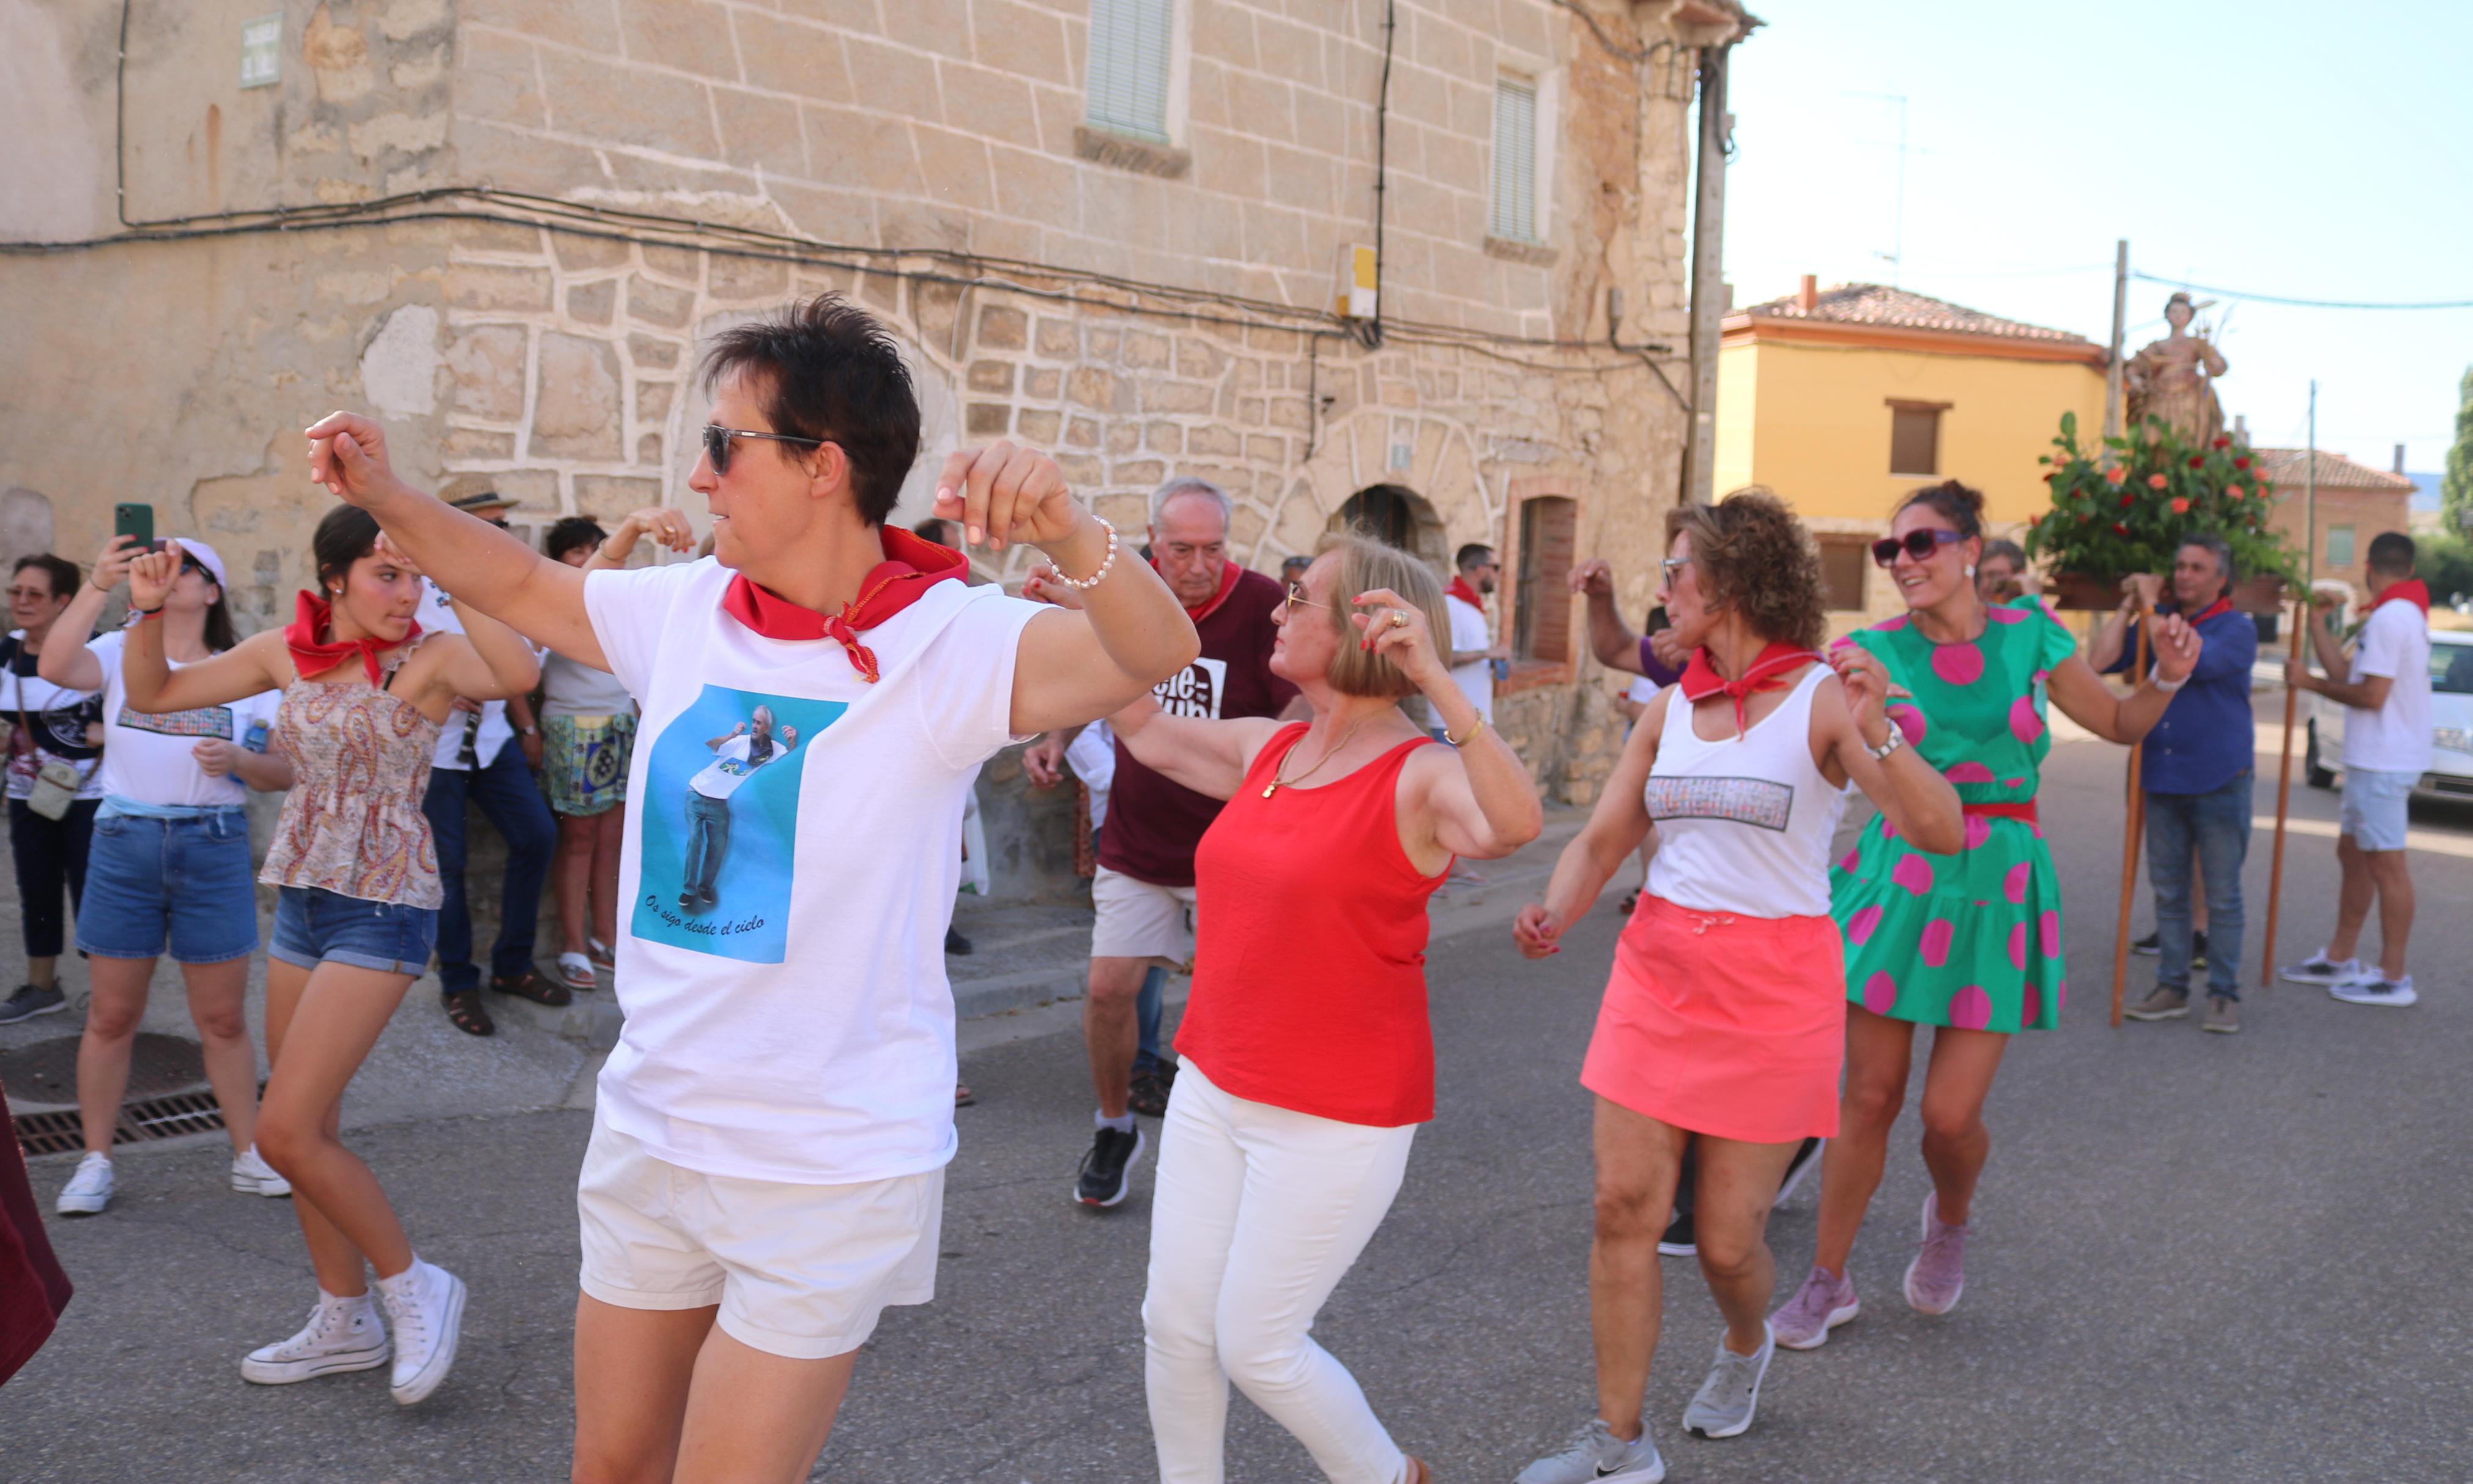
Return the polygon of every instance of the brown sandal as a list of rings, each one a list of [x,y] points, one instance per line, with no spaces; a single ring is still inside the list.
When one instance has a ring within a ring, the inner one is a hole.
[[[572,1003],[572,992],[563,985],[553,983],[545,979],[535,969],[528,969],[514,978],[493,975],[490,984],[493,991],[552,1008],[565,1007]]]
[[[494,1034],[495,1025],[483,1004],[480,993],[477,989],[448,993],[444,999],[445,1011],[449,1019],[458,1029],[474,1036],[487,1037]]]

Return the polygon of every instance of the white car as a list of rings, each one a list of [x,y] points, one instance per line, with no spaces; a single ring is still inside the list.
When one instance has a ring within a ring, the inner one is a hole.
[[[2432,765],[2416,785],[2420,791],[2473,798],[2473,632],[2434,630],[2431,634],[2430,669],[2434,752]],[[2317,788],[2333,788],[2341,766],[2345,707],[2313,692],[2305,758],[2307,782]]]

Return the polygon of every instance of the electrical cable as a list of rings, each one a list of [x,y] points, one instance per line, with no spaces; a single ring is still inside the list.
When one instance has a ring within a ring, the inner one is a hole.
[[[2259,294],[2195,283],[2133,270],[2128,276],[2144,281],[2172,286],[2195,292],[2287,306],[2349,310],[2444,310],[2473,308],[2473,299],[2415,301],[2348,301],[2314,299]]]
[[[1388,97],[1394,55],[1396,25],[1396,0],[1385,0],[1383,54],[1375,121],[1377,139],[1374,264],[1375,306],[1371,321],[1359,331],[1353,323],[1351,327],[1367,349],[1380,348],[1383,338],[1383,275],[1386,217],[1387,129]],[[1354,266],[1352,262],[1350,280],[1354,282]]]

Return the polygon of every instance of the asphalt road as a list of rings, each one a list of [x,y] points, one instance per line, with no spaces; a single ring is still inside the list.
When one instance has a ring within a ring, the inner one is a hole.
[[[1682,1439],[1677,1420],[1717,1336],[1717,1315],[1689,1262],[1669,1261],[1668,1344],[1651,1383],[1650,1415],[1677,1480],[2460,1480],[2473,1474],[2473,1304],[2461,1270],[2473,1249],[2473,806],[2417,808],[2419,1008],[2361,1010],[2295,986],[2253,994],[2241,1036],[2201,1036],[2195,1023],[2104,1025],[2121,828],[2119,752],[2080,741],[2057,748],[2042,799],[2067,895],[2072,993],[2061,1028],[2014,1048],[1989,1110],[1995,1137],[1962,1306],[1935,1321],[1909,1312],[1896,1291],[1925,1178],[1907,1123],[1853,1271],[1867,1309],[1822,1352],[1780,1356],[1750,1435],[1717,1443]],[[222,1191],[214,1147],[169,1150],[128,1164],[122,1201],[105,1217],[53,1227],[80,1292],[56,1340],[0,1396],[0,1480],[497,1481],[564,1479],[571,1411],[567,1345],[576,1251],[570,1190],[589,1116],[555,1111],[391,1123],[351,1136],[382,1173],[426,1255],[464,1275],[473,1294],[458,1372],[431,1402],[406,1412],[388,1400],[382,1372],[264,1390],[237,1380],[239,1354],[296,1327],[311,1290],[288,1210]],[[1617,927],[1607,904],[1546,965],[1525,964],[1496,928],[1439,944],[1431,961],[1441,1097],[1390,1219],[1325,1312],[1317,1337],[1351,1365],[1397,1436],[1449,1481],[1502,1481],[1585,1417],[1592,1403],[1584,1294],[1589,1214],[1588,1099],[1573,1081]],[[938,1301],[887,1315],[815,1477],[856,1484],[925,1480],[1121,1484],[1151,1477],[1138,1313],[1150,1181],[1118,1212],[1093,1217],[1067,1200],[1090,1120],[1079,1037],[1067,1032],[989,1046],[965,1061],[982,1104],[962,1113],[963,1153],[950,1173]],[[2332,913],[2334,796],[2295,788],[2283,958],[2317,945]],[[1234,1409],[1231,1477],[1268,1482],[1316,1478],[1301,1449],[1240,1400]],[[1809,1263],[1814,1214],[1807,1192],[1772,1222],[1783,1287]],[[2249,871],[2256,955],[2268,850],[2263,830]],[[36,1169],[46,1198],[68,1174],[57,1160]]]

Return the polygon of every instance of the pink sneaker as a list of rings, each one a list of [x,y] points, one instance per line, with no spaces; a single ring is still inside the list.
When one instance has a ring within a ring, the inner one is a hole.
[[[1936,1214],[1936,1192],[1928,1191],[1922,1209],[1922,1242],[1920,1251],[1908,1267],[1903,1281],[1904,1293],[1913,1309],[1927,1315],[1942,1315],[1956,1306],[1964,1289],[1963,1259],[1967,1227],[1945,1224]]]
[[[1769,1321],[1777,1344],[1800,1351],[1815,1349],[1826,1343],[1831,1329],[1858,1316],[1861,1306],[1850,1280],[1830,1273],[1816,1264],[1793,1297]]]

